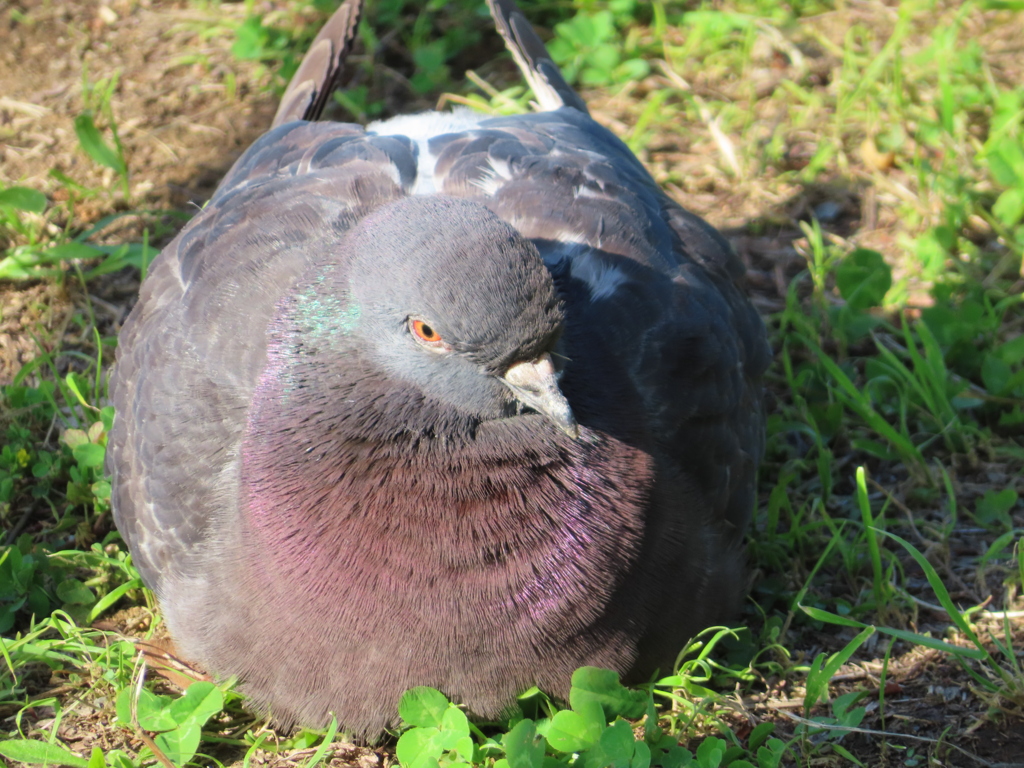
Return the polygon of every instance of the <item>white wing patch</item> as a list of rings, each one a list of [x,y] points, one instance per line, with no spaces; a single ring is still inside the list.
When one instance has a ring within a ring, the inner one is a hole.
[[[508,162],[494,157],[488,157],[488,169],[484,178],[473,182],[473,185],[480,189],[488,196],[494,196],[506,182],[512,180],[513,174]]]
[[[576,254],[571,263],[571,276],[588,284],[592,299],[596,300],[610,298],[620,286],[629,280],[627,274],[619,267],[606,261],[602,256],[590,250]]]
[[[366,129],[368,135],[389,136],[406,136],[417,144],[417,174],[415,182],[409,193],[413,195],[434,194],[438,192],[435,182],[434,170],[437,158],[430,152],[428,143],[432,138],[447,134],[472,130],[478,127],[480,122],[490,117],[461,106],[449,112],[427,112],[411,115],[400,115],[387,120],[370,123]]]

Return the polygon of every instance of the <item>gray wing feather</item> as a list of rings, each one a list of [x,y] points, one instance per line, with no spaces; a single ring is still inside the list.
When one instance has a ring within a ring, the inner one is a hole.
[[[488,5],[497,29],[521,72],[536,96],[542,110],[553,110],[565,106],[571,107],[585,114],[589,114],[586,104],[582,99],[568,84],[529,22],[512,0],[488,0]]]
[[[295,123],[283,126],[272,139],[263,138],[240,158],[211,202],[154,261],[140,295],[139,306],[123,327],[118,360],[110,392],[116,410],[133,416],[116,419],[109,440],[107,469],[113,476],[115,522],[131,548],[143,580],[158,593],[173,571],[188,571],[191,546],[216,529],[220,516],[235,509],[239,491],[237,477],[238,451],[255,385],[266,358],[266,328],[278,300],[302,271],[308,255],[336,245],[347,229],[371,209],[404,194],[398,180],[416,162],[410,144],[397,140],[382,142],[353,126]]]
[[[336,87],[346,58],[354,40],[363,8],[363,0],[346,0],[318,33],[285,91],[272,124],[273,127],[296,120],[317,120],[322,113],[331,94]]]

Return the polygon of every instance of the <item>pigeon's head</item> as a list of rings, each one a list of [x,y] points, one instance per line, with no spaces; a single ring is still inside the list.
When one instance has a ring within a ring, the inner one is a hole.
[[[544,414],[562,430],[575,437],[578,429],[571,410],[557,383],[559,357],[553,354],[563,323],[562,308],[551,277],[533,244],[481,204],[443,196],[413,196],[382,206],[361,220],[345,237],[345,252],[350,255],[346,312],[352,320],[352,337],[364,355],[391,378],[413,385],[425,395],[482,420],[511,416],[525,407]]]

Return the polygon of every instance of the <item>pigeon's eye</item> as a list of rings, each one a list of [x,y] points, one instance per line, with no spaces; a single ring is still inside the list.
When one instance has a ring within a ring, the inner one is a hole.
[[[416,340],[420,343],[432,349],[440,351],[447,349],[447,345],[443,340],[441,335],[431,326],[421,320],[410,318],[409,323],[410,330]]]

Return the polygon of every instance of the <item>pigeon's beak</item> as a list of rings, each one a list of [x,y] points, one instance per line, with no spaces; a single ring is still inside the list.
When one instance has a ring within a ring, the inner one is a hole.
[[[579,434],[579,428],[568,402],[558,387],[556,372],[550,354],[546,353],[534,360],[515,363],[509,367],[502,380],[521,403],[545,415],[569,436],[575,439]]]

